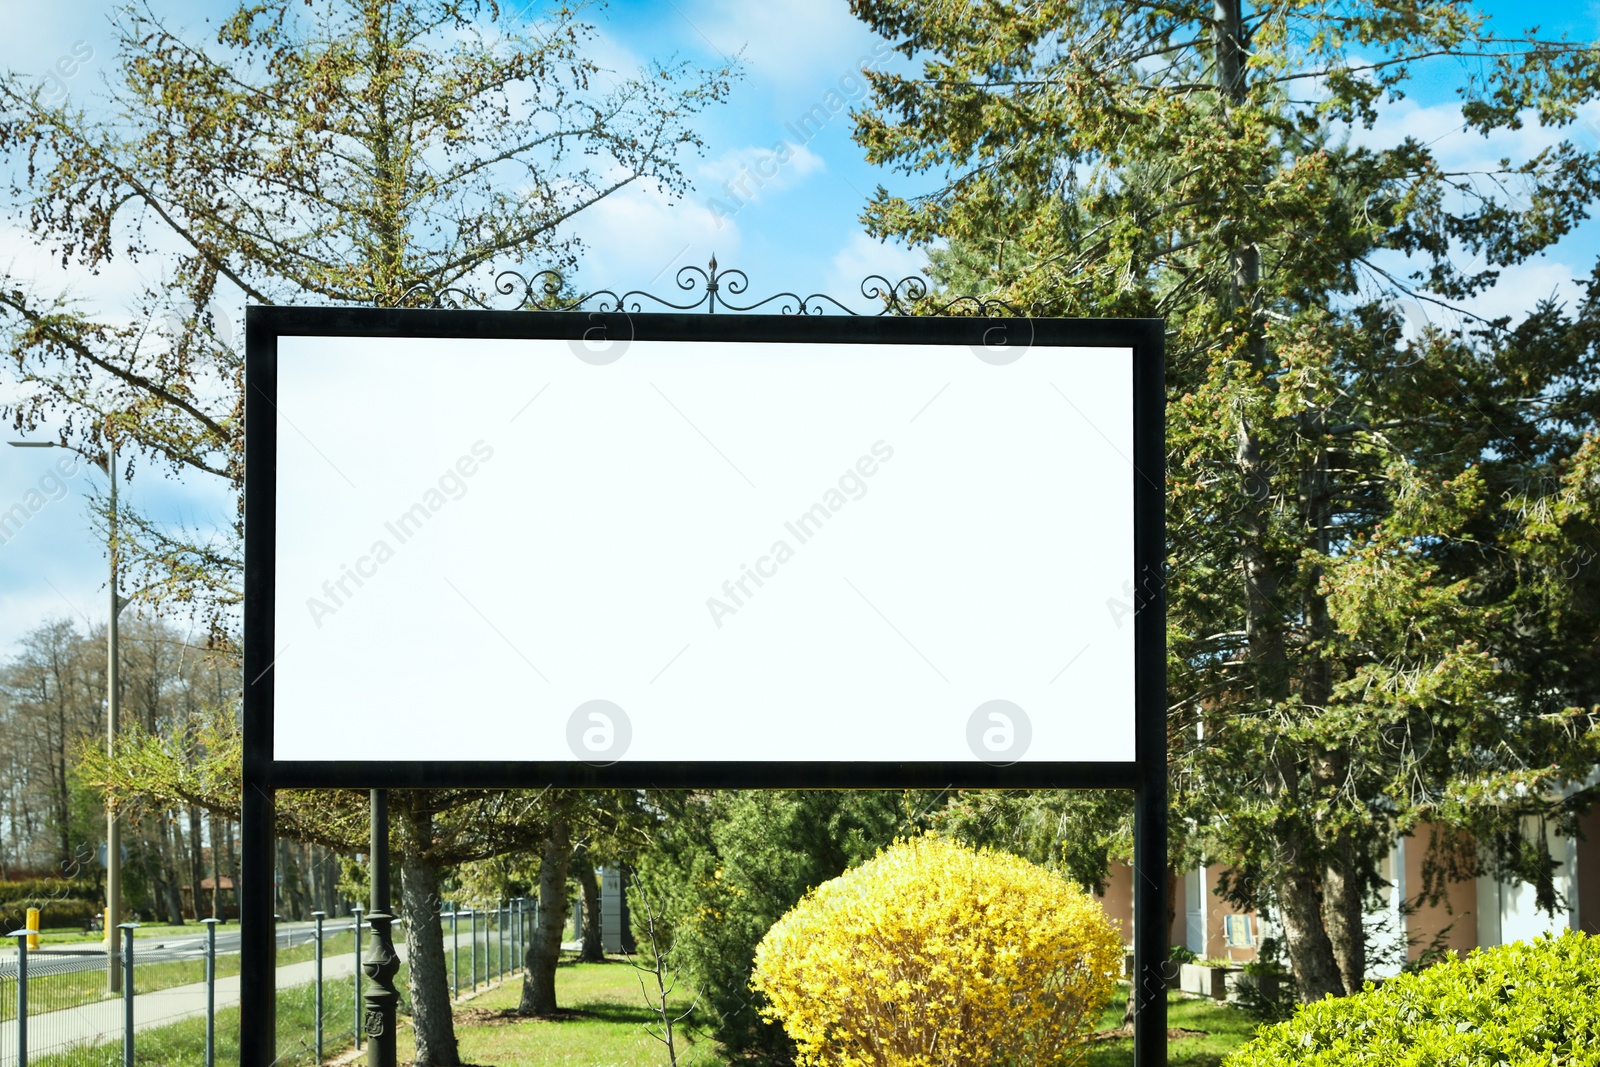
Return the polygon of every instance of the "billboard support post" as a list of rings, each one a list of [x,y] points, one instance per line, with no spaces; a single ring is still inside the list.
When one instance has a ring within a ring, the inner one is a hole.
[[[1157,1067],[1166,1063],[1167,1025],[1167,987],[1170,932],[1167,925],[1168,837],[1168,803],[1165,581],[1164,361],[1159,359],[1136,364],[1134,393],[1136,409],[1134,452],[1139,459],[1135,464],[1134,531],[1138,564],[1133,595],[1135,638],[1139,652],[1135,665],[1135,760],[1138,768],[1135,792],[1133,935],[1136,968],[1128,991],[1135,1008],[1134,1050],[1137,1067]]]

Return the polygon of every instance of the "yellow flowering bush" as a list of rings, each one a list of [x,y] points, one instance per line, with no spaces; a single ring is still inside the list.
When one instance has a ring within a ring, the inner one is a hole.
[[[975,850],[932,836],[899,842],[875,858],[818,887],[772,927],[757,948],[751,985],[767,997],[767,1017],[780,1021],[797,1045],[800,1064],[817,1067],[958,1067],[1059,1064],[1085,1035],[1110,998],[1123,957],[1122,940],[1091,896],[1055,874],[1010,854]]]

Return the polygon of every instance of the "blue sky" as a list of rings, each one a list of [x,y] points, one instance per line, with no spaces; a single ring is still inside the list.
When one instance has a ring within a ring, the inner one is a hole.
[[[645,288],[671,295],[674,269],[716,256],[722,266],[747,270],[753,295],[790,290],[851,295],[867,273],[900,276],[921,266],[921,253],[869,239],[857,219],[876,184],[910,192],[908,180],[867,166],[851,140],[848,114],[837,114],[743,205],[734,203],[722,185],[779,142],[797,140],[789,125],[833,93],[859,101],[854,74],[878,43],[841,0],[630,0],[598,11],[599,55],[619,69],[671,53],[703,61],[741,54],[745,73],[728,104],[703,116],[707,153],[686,166],[697,188],[676,203],[645,190],[631,191],[587,214],[582,231],[590,250],[579,279],[586,287]],[[7,655],[17,636],[53,615],[103,622],[105,552],[90,523],[86,493],[105,482],[97,470],[84,469],[67,482],[66,496],[40,509],[0,551],[0,657]],[[111,59],[107,3],[60,0],[50,4],[12,4],[0,42],[0,67],[41,75],[83,41],[95,54],[67,84],[73,94],[89,94]],[[1414,84],[1411,99],[1391,110],[1371,139],[1382,142],[1409,133],[1426,137],[1445,157],[1463,159],[1519,153],[1550,138],[1534,130],[1488,145],[1459,131],[1454,91],[1466,73],[1458,63],[1438,62]],[[1600,228],[1590,223],[1547,256],[1511,271],[1480,308],[1487,313],[1511,313],[1549,294],[1570,298],[1600,252]],[[130,501],[162,520],[203,528],[229,518],[232,504],[211,487],[168,480],[144,470],[125,491]],[[30,248],[15,222],[0,224],[0,262],[11,272],[113,304],[135,279],[120,264],[99,277],[61,276]],[[1563,33],[1584,41],[1600,37],[1600,5],[1592,3],[1521,3],[1496,0],[1479,5],[1507,30],[1538,23],[1546,34]],[[59,453],[0,448],[0,511],[35,487]],[[203,0],[153,0],[172,21],[208,38],[205,20],[232,8]],[[1580,128],[1579,137],[1600,141],[1600,106],[1584,114],[1594,131]]]

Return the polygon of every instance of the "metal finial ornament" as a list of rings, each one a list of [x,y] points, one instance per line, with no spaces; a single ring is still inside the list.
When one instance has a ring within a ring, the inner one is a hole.
[[[708,306],[708,313],[715,314],[716,304],[716,293],[719,287],[718,280],[718,272],[716,259],[713,252],[709,261],[709,274],[705,276],[705,289]],[[680,281],[680,288],[684,284]],[[743,276],[741,271],[739,276]]]
[[[860,284],[860,296],[882,303],[878,311],[865,313],[854,310],[828,294],[783,292],[746,304],[730,303],[727,296],[740,297],[749,289],[749,278],[743,270],[720,268],[714,253],[705,268],[686,264],[673,276],[678,289],[695,297],[684,304],[638,289],[620,293],[603,288],[569,300],[560,299],[566,283],[560,272],[548,268],[526,275],[511,269],[496,273],[492,295],[456,285],[433,289],[421,284],[408,288],[396,303],[396,307],[464,310],[471,309],[541,312],[586,310],[604,313],[648,311],[766,313],[789,315],[844,314],[854,316],[939,315],[952,314],[989,317],[1023,317],[1023,312],[1005,301],[994,297],[959,295],[940,303],[927,303],[934,286],[923,276],[909,275],[894,281],[883,275],[870,275]]]

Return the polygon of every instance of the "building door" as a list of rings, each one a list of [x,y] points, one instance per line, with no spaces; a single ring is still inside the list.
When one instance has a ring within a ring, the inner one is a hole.
[[[1185,945],[1199,957],[1207,956],[1205,902],[1205,872],[1202,867],[1186,873],[1184,882],[1186,930]]]

